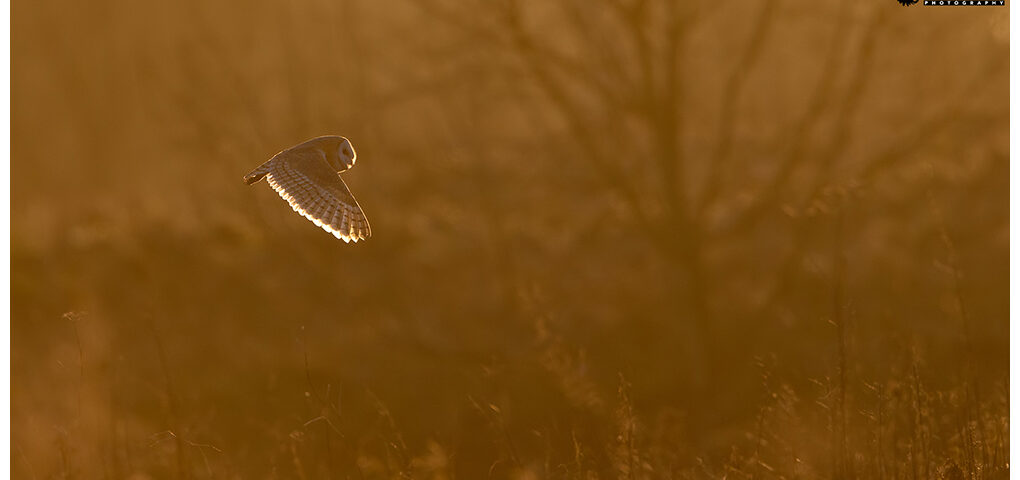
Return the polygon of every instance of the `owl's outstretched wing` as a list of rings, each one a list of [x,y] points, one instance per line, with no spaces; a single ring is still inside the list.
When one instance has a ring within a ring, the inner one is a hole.
[[[371,235],[371,228],[361,208],[347,186],[336,172],[331,169],[320,152],[305,151],[301,152],[289,152],[285,150],[248,176],[259,175],[261,169],[265,171],[265,177],[272,188],[297,212],[336,237],[347,242],[368,239]]]

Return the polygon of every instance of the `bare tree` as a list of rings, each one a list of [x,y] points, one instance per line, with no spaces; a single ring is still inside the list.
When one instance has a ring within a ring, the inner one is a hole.
[[[718,245],[743,244],[763,235],[781,235],[790,247],[773,254],[774,275],[763,282],[769,292],[759,307],[769,309],[789,285],[784,280],[801,261],[808,230],[804,215],[815,213],[836,197],[848,196],[915,158],[931,136],[982,117],[961,107],[970,87],[1003,67],[1000,61],[956,84],[951,94],[925,105],[911,125],[895,128],[895,135],[880,145],[861,128],[862,120],[877,118],[873,108],[889,96],[872,85],[890,76],[913,77],[905,70],[876,72],[880,39],[890,34],[894,10],[882,8],[863,9],[845,2],[829,2],[808,14],[826,27],[814,40],[823,40],[823,48],[805,49],[809,75],[795,79],[799,97],[795,105],[775,104],[775,119],[749,114],[747,104],[767,100],[777,86],[761,78],[771,67],[766,63],[790,43],[787,24],[796,14],[778,14],[788,5],[772,0],[744,4],[642,0],[612,0],[595,5],[581,0],[549,3],[508,1],[478,3],[469,8],[440,1],[423,2],[422,9],[432,18],[456,27],[475,44],[515,59],[524,86],[539,94],[531,104],[543,130],[566,132],[570,156],[584,162],[626,205],[634,227],[668,266],[666,283],[676,299],[671,322],[687,322],[710,351],[719,340],[720,304],[737,293],[719,285],[715,274],[733,262],[710,254]],[[705,90],[693,53],[704,47],[706,26],[730,28],[723,75],[715,75],[717,98],[692,98]],[[713,121],[702,121],[694,104],[712,104]],[[775,125],[775,135],[751,135],[758,122]]]

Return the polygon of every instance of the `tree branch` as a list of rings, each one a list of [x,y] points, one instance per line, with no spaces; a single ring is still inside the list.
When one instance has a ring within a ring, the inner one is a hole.
[[[737,123],[736,118],[737,105],[750,77],[750,73],[756,65],[776,21],[775,13],[777,0],[765,0],[762,8],[736,65],[727,79],[724,86],[719,125],[719,137],[710,162],[711,170],[697,207],[697,215],[701,217],[720,194],[722,180],[729,167],[729,157],[732,148],[734,131]]]

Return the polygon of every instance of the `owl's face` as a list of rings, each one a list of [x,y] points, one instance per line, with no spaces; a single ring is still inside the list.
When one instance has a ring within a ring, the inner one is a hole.
[[[343,171],[353,167],[356,161],[356,153],[348,139],[341,137],[335,153],[339,161],[339,166],[338,171]]]
[[[312,139],[292,148],[295,150],[312,150],[321,153],[324,157],[329,166],[338,172],[342,172],[347,170],[354,166],[356,159],[356,154],[349,140],[344,137],[338,136],[325,136]]]

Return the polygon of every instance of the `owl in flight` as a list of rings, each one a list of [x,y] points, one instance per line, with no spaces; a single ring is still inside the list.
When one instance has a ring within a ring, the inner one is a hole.
[[[356,154],[348,139],[341,136],[323,136],[314,138],[282,151],[243,177],[246,184],[251,185],[265,177],[269,184],[295,211],[344,242],[364,240],[371,236],[370,226],[358,203],[338,174],[355,166]]]

